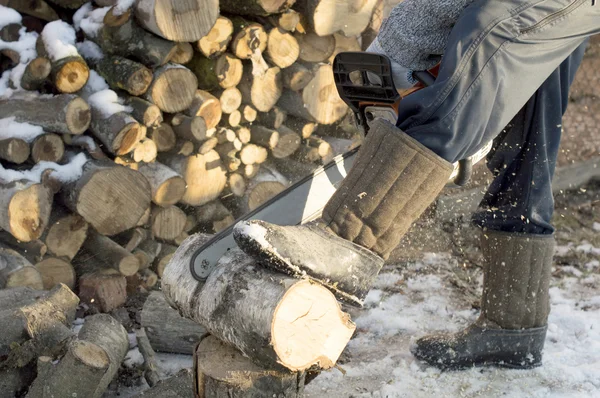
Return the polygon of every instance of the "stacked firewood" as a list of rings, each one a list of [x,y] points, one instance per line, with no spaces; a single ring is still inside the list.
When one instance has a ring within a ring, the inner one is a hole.
[[[16,307],[28,317],[24,305],[44,305],[46,299],[62,325],[69,325],[75,300],[96,312],[108,313],[123,305],[130,293],[154,288],[178,246],[195,232],[215,233],[231,225],[237,217],[255,208],[319,166],[360,143],[347,108],[336,92],[331,64],[337,52],[361,50],[361,33],[368,27],[376,1],[342,2],[331,0],[79,0],[0,0],[0,91],[0,289],[23,287],[51,291],[38,300],[25,299]],[[36,357],[40,383],[55,382],[71,371],[51,365],[58,352],[70,361],[86,362],[85,355],[102,357],[91,344],[103,345],[90,333],[84,337],[69,335],[53,350],[31,350],[18,362],[30,365]],[[148,331],[152,345],[179,344],[154,327]],[[96,392],[82,391],[80,396],[98,396],[108,373],[86,368],[92,378],[102,374]],[[67,295],[77,291],[67,306],[65,299],[53,304],[55,294]],[[109,369],[116,355],[104,349]],[[187,340],[184,351],[191,353],[192,347]]]

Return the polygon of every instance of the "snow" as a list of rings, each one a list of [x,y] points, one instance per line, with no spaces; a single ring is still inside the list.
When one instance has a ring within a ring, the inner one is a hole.
[[[91,2],[88,2],[83,5],[74,13],[73,18],[73,25],[76,30],[82,29],[81,28],[81,23],[84,18],[89,15],[89,13],[93,11],[93,6]]]
[[[49,23],[45,26],[42,32],[42,38],[44,42],[44,45],[50,59],[53,60],[58,60],[72,56],[79,56],[75,46],[76,36],[75,31],[72,26],[61,20],[57,20]]]
[[[104,55],[101,49],[97,44],[93,42],[88,40],[84,40],[84,41],[76,44],[76,47],[80,55],[86,59],[98,60],[102,59]]]
[[[241,235],[250,237],[258,243],[264,247],[270,247],[269,242],[264,238],[268,232],[268,230],[262,226],[258,224],[245,221],[240,221],[235,225],[234,229],[237,233]]]
[[[10,24],[20,24],[22,20],[21,15],[17,11],[12,8],[7,7],[0,5],[0,29]]]
[[[96,111],[100,113],[103,118],[107,118],[118,112],[131,112],[132,108],[128,106],[122,105],[121,101],[116,93],[109,89],[104,89],[89,96],[87,100],[90,106]]]
[[[144,362],[143,356],[137,347],[133,348],[128,351],[124,360],[123,365],[128,368],[134,368],[142,365]]]
[[[600,223],[596,222],[594,222],[592,227],[594,231],[599,232],[600,232]]]
[[[6,118],[0,119],[0,140],[11,138],[18,138],[23,140],[27,142],[32,142],[35,138],[44,133],[42,127],[34,125],[27,123],[20,123],[15,121],[15,117],[10,117]]]
[[[135,0],[118,0],[114,8],[113,13],[114,15],[118,16],[123,14],[128,11],[132,7],[135,2]]]
[[[21,85],[21,79],[27,64],[38,55],[37,54],[35,47],[38,36],[37,32],[27,32],[26,28],[22,27],[19,31],[19,37],[18,41],[8,42],[0,40],[0,51],[5,49],[14,51],[19,54],[19,64],[12,69],[4,72],[0,80],[0,97],[10,97],[14,91],[22,90]],[[4,22],[15,23],[16,19],[12,13],[12,9],[0,6],[0,27]]]
[[[61,165],[53,162],[43,161],[36,164],[32,169],[19,171],[18,170],[6,169],[0,164],[0,180],[6,183],[19,180],[28,180],[34,182],[40,182],[43,172],[50,169],[53,170],[50,176],[64,183],[72,182],[80,178],[82,174],[84,164],[87,163],[88,159],[85,154],[81,153],[72,158],[68,163]]]
[[[85,5],[81,8],[86,7],[83,11],[77,10],[82,12],[77,15],[77,21],[78,29],[80,29],[84,32],[87,37],[91,38],[95,38],[100,30],[103,26],[103,20],[106,14],[110,9],[112,7],[106,7],[94,9],[88,8]]]

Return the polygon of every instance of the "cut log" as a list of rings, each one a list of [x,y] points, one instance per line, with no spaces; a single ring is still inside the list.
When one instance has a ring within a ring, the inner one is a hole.
[[[24,366],[37,357],[43,355],[54,355],[59,353],[65,345],[74,335],[70,329],[79,301],[78,297],[68,288],[64,285],[59,285],[34,301],[24,302],[13,308],[7,308],[3,306],[2,317],[3,323],[2,334],[0,334],[0,366],[5,367],[11,366],[20,367]]]
[[[246,20],[241,17],[238,16],[231,18],[234,30],[233,37],[230,44],[231,51],[238,59],[250,59],[252,55],[256,52],[260,53],[264,52],[267,46],[268,36],[265,30],[260,24]]]
[[[145,270],[141,270],[138,274],[140,278],[140,283],[141,287],[147,291],[151,290],[151,289],[157,285],[159,279],[156,273],[149,269],[143,269]]]
[[[338,33],[334,33],[335,44],[335,48],[333,53],[328,60],[329,64],[333,64],[335,56],[341,52],[347,52],[351,51],[356,52],[361,52],[361,47],[357,37],[347,37]]]
[[[266,52],[268,60],[273,64],[281,68],[286,68],[294,64],[299,57],[300,49],[299,44],[292,34],[280,28],[272,28],[268,34],[268,42]]]
[[[5,248],[0,248],[0,289],[23,286],[24,287],[30,287],[34,289],[40,290],[44,289],[42,277],[38,270],[33,267],[31,263],[17,252],[11,249]]]
[[[176,139],[175,133],[170,125],[166,123],[160,123],[160,125],[156,127],[152,127],[148,129],[147,137],[154,141],[157,147],[158,152],[164,152],[172,150],[175,147]]]
[[[258,111],[267,112],[271,110],[278,101],[282,93],[281,69],[277,67],[271,67],[261,76],[253,76],[250,68],[244,68],[244,75],[242,81],[238,87],[242,95],[243,102],[254,106]]]
[[[139,244],[132,252],[140,261],[140,271],[144,270],[149,268],[159,254],[163,245],[151,239],[147,239]]]
[[[194,96],[194,99],[191,105],[184,113],[188,116],[193,117],[198,116],[203,118],[206,124],[206,129],[212,129],[216,127],[221,119],[222,113],[220,101],[214,96],[207,91],[197,90]]]
[[[151,208],[149,205],[148,207],[140,218],[136,224],[136,227],[149,227],[150,220]]]
[[[125,90],[130,94],[136,96],[144,94],[149,87],[153,79],[153,75],[151,70],[142,64],[120,56],[106,56],[96,63],[95,68],[98,73],[103,77],[111,88],[115,90]]]
[[[227,142],[218,145],[214,150],[223,158],[227,158],[236,156],[238,152],[242,149],[242,143],[236,138],[233,140],[235,141]]]
[[[259,367],[232,346],[221,341],[213,336],[207,335],[201,341],[195,351],[196,387],[200,398],[224,396],[245,397],[255,396],[268,397],[297,398],[304,397],[304,390],[305,372],[278,371]]]
[[[151,213],[151,228],[153,237],[163,240],[172,241],[183,232],[186,221],[186,215],[182,210],[175,206],[165,207],[153,206]]]
[[[333,124],[341,119],[346,115],[348,107],[339,96],[336,88],[331,65],[320,65],[317,70],[314,79],[300,92],[296,92],[285,89],[277,105],[282,108],[289,114],[307,120],[311,120],[321,124]]]
[[[23,14],[29,15],[33,17],[41,19],[48,22],[58,20],[59,16],[53,8],[49,6],[47,2],[43,0],[32,0],[28,1],[16,0],[1,0],[0,4],[14,9]]]
[[[135,333],[138,345],[138,348],[144,359],[144,368],[145,366],[144,376],[150,387],[154,386],[160,381],[160,377],[158,373],[159,368],[157,362],[154,351],[150,343],[147,335],[143,326],[142,328],[136,329]]]
[[[197,87],[203,90],[214,90],[218,88],[229,88],[237,86],[242,78],[243,68],[241,60],[230,54],[225,53],[215,58],[207,58],[198,53],[196,53],[191,61],[186,66],[196,75],[198,83]]]
[[[110,365],[110,360],[105,350],[95,344],[77,339],[69,344],[67,352],[57,365],[48,364],[49,369],[46,373],[36,379],[28,392],[27,397],[33,398],[38,397],[95,397],[94,393],[97,387],[102,381]]]
[[[90,130],[94,136],[102,143],[107,151],[115,155],[123,155],[132,151],[144,135],[145,131],[142,127],[130,114],[123,112],[117,112],[105,118],[101,109],[94,108],[92,121],[90,126]]]
[[[316,123],[290,116],[289,115],[284,124],[292,130],[296,132],[304,139],[308,138],[317,131],[318,124]]]
[[[154,68],[166,64],[177,50],[177,44],[170,41],[165,40],[146,31],[142,28],[134,21],[130,11],[128,11],[121,15],[114,15],[114,6],[106,14],[104,20],[104,26],[101,30],[97,38],[98,43],[104,52],[123,56],[136,60],[149,67]]]
[[[221,10],[226,12],[244,15],[264,15],[275,14],[283,12],[290,8],[294,4],[294,0],[250,0],[240,3],[239,0],[220,0],[220,6]]]
[[[258,173],[260,169],[260,164],[250,164],[248,165],[244,165],[243,170],[243,174],[247,179],[251,179],[255,177]]]
[[[244,196],[238,199],[238,205],[239,209],[243,214],[253,210],[285,189],[290,183],[279,173],[277,171],[261,167],[258,173],[248,183]]]
[[[174,150],[169,152],[179,155],[187,156],[191,156],[194,152],[195,151],[194,144],[192,141],[181,140],[177,140],[176,143]]]
[[[218,154],[216,151],[211,151],[204,155],[196,155],[187,157],[181,156],[172,156],[166,159],[165,164],[183,176],[187,184],[186,192],[181,201],[182,203],[193,206],[199,206],[217,198],[225,187],[226,181],[226,173]]]
[[[305,140],[307,146],[317,149],[318,155],[322,158],[324,158],[331,154],[332,150],[330,144],[326,141],[319,137],[315,136],[312,136]]]
[[[280,14],[269,17],[271,22],[274,26],[277,26],[282,29],[293,33],[296,29],[296,27],[300,21],[300,14],[296,11],[290,9]]]
[[[304,15],[317,35],[322,36],[331,35],[340,31],[346,36],[356,36],[362,33],[368,27],[377,0],[367,0],[356,2],[341,2],[334,0],[307,0],[298,3],[298,11]]]
[[[230,114],[228,116],[226,125],[232,128],[235,128],[239,126],[242,120],[242,115],[240,111],[239,110],[235,110]]]
[[[315,63],[326,62],[331,56],[335,50],[335,40],[332,35],[326,36],[319,36],[313,32],[309,32],[303,34],[296,32],[294,36],[297,40],[300,50],[299,59],[305,62]]]
[[[246,144],[250,142],[251,138],[251,130],[245,127],[239,127],[235,129],[235,133],[238,139],[242,144]]]
[[[187,64],[192,58],[194,54],[194,50],[191,44],[186,42],[178,42],[177,45],[177,50],[172,56],[170,61],[179,64]]]
[[[164,1],[156,0],[140,0],[135,3],[135,13],[137,18],[146,29],[166,39],[179,42],[191,42],[199,40],[208,33],[218,17],[219,11],[219,4],[218,0],[168,0]]]
[[[279,141],[279,133],[275,130],[270,129],[263,126],[257,125],[253,125],[251,128],[251,142],[253,143],[272,150],[272,149],[276,147]]]
[[[30,90],[34,91],[39,90],[49,77],[52,69],[50,60],[44,57],[37,57],[28,63],[21,79],[21,87],[26,90]]]
[[[82,148],[89,154],[92,159],[99,160],[103,160],[107,159],[106,154],[101,150],[99,145],[96,142],[91,136],[83,135],[77,135],[63,134],[63,140],[65,144]]]
[[[23,242],[17,239],[9,233],[5,231],[0,231],[0,247],[14,250],[21,254],[26,260],[33,264],[35,264],[43,259],[46,254],[48,249],[42,240],[37,239],[29,242]]]
[[[89,105],[82,99],[75,95],[65,94],[52,97],[44,96],[31,96],[25,97],[13,96],[9,99],[0,99],[0,118],[15,117],[15,121],[23,123],[28,123],[40,126],[49,132],[76,134],[81,134],[89,127],[91,119],[91,113]]]
[[[163,115],[160,109],[155,105],[141,98],[137,97],[129,97],[125,103],[133,109],[131,115],[140,123],[149,128],[154,127],[159,127],[163,121]]]
[[[237,136],[235,131],[231,129],[225,128],[220,128],[217,133],[218,144],[224,144],[228,142],[233,142],[236,140]]]
[[[108,268],[112,268],[127,276],[135,274],[139,268],[139,262],[137,258],[129,252],[106,236],[101,235],[95,231],[91,230],[88,234],[88,236],[83,246],[89,253],[97,256],[99,261]]]
[[[80,249],[87,236],[88,228],[88,224],[79,214],[69,214],[67,211],[55,206],[55,211],[51,214],[49,226],[42,238],[48,249],[49,254],[58,257],[63,257],[72,260]]]
[[[157,148],[155,142],[147,138],[143,138],[136,146],[131,154],[131,158],[132,158],[134,162],[143,162],[148,163],[152,162],[156,159],[157,155]],[[139,167],[135,170],[139,170]]]
[[[86,163],[83,167],[83,173],[80,179],[65,186],[62,192],[62,202],[73,211],[79,214],[100,233],[106,235],[114,235],[136,226],[138,222],[150,206],[151,196],[151,188],[144,176],[137,172],[111,162],[94,160]],[[119,206],[113,206],[116,202]]]
[[[241,160],[236,156],[237,152],[238,151],[231,153],[227,153],[224,155],[220,155],[225,168],[228,172],[232,172],[236,171],[240,168],[241,164]],[[218,147],[216,149],[218,152]]]
[[[250,105],[244,105],[241,110],[242,118],[242,122],[248,123],[252,123],[256,120],[258,113],[256,109]]]
[[[17,164],[23,163],[29,158],[30,152],[30,148],[29,144],[25,141],[21,139],[15,138],[8,138],[10,139],[0,140],[0,159]]]
[[[191,106],[198,83],[195,75],[189,69],[177,64],[167,64],[154,70],[154,77],[152,82],[145,95],[145,99],[155,104],[164,112],[174,113],[183,111]]]
[[[232,194],[239,197],[243,196],[246,190],[246,183],[244,177],[238,173],[231,173],[228,178],[228,183],[227,187]]]
[[[323,158],[319,154],[318,149],[307,145],[301,144],[297,151],[292,154],[291,158],[299,162],[304,163],[316,163],[321,164]]]
[[[33,162],[37,163],[42,161],[46,161],[58,163],[62,158],[64,154],[64,143],[60,136],[53,134],[46,134],[39,136],[32,142],[31,155]]]
[[[178,398],[195,398],[193,388],[193,377],[191,369],[183,369],[173,376],[160,382],[153,387],[135,396],[134,398],[163,398],[167,397]]]
[[[301,371],[311,367],[332,368],[354,332],[355,328],[348,315],[342,312],[333,294],[323,287],[306,280],[294,279],[281,274],[269,271],[257,265],[251,258],[236,250],[229,251],[203,284],[195,279],[189,271],[189,260],[194,252],[206,241],[206,236],[194,235],[185,241],[178,250],[163,274],[162,289],[168,302],[179,310],[180,314],[203,325],[216,337],[234,346],[254,362],[263,367],[279,371],[286,370]],[[252,317],[252,322],[248,322],[249,313]]]
[[[9,232],[17,239],[24,242],[28,242],[39,238],[45,229],[48,222],[53,200],[51,190],[42,184],[24,180],[20,180],[11,182],[7,184],[0,184],[0,227]]]
[[[83,274],[78,280],[79,290],[79,296],[84,303],[91,307],[96,309],[101,312],[109,312],[124,305],[127,299],[127,286],[126,277],[115,271],[111,273],[95,272]]]
[[[176,246],[171,245],[163,243],[161,246],[161,250],[154,263],[153,268],[157,275],[162,278],[162,276],[164,269],[174,254],[177,248]]]
[[[68,288],[73,289],[75,282],[76,275],[73,266],[67,261],[54,257],[46,257],[45,259],[34,265],[41,275],[43,283],[43,287],[45,290],[49,290],[61,283],[65,284]]]
[[[222,113],[230,114],[239,109],[242,102],[242,94],[236,87],[232,87],[215,93],[219,99],[221,109]]]
[[[282,70],[282,82],[284,87],[294,91],[298,91],[304,89],[310,82],[314,78],[314,74],[312,70],[300,63],[294,63],[294,64]]]
[[[233,24],[227,17],[219,16],[210,31],[202,38],[197,43],[197,47],[204,56],[208,58],[213,58],[225,53],[233,35]]]
[[[79,339],[96,345],[104,350],[108,356],[109,362],[108,369],[97,386],[93,395],[88,396],[91,398],[100,398],[106,390],[108,386],[115,377],[129,349],[129,342],[127,332],[119,322],[111,316],[106,314],[98,314],[86,318],[86,320],[78,335]]]
[[[149,234],[147,230],[138,227],[124,232],[114,237],[113,236],[113,240],[125,248],[126,251],[132,252],[136,248],[144,241],[149,238]]]
[[[138,171],[149,181],[152,192],[152,201],[159,206],[168,207],[180,201],[184,194],[186,189],[186,184],[183,178],[173,170],[157,162],[139,165]]]
[[[282,126],[277,130],[279,135],[279,139],[276,145],[272,150],[272,155],[276,158],[285,158],[291,155],[299,148],[301,140],[299,134],[289,128],[285,126]]]
[[[256,145],[252,144],[244,145],[239,154],[239,157],[242,163],[246,165],[258,164],[262,163],[267,160],[268,153],[267,149],[263,147]]]
[[[218,141],[216,137],[211,137],[202,143],[198,148],[198,153],[202,155],[205,155],[211,151],[215,149],[218,144]]]
[[[231,211],[224,206],[219,200],[215,200],[197,208],[196,213],[196,217],[200,226],[201,226],[203,230],[212,233],[217,233],[234,223],[235,219]]]
[[[211,131],[207,128],[204,118],[197,116],[190,117],[183,114],[176,114],[171,121],[171,125],[177,137],[185,140],[189,140],[198,143],[200,143],[211,137],[207,134]]]
[[[266,127],[274,129],[280,128],[279,127],[284,124],[287,118],[287,114],[284,110],[277,106],[275,106],[269,111],[265,113],[263,112],[259,112],[257,119],[258,122]]]

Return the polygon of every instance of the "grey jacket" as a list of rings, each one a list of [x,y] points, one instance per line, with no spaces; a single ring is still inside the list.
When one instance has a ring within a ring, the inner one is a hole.
[[[405,0],[394,8],[388,18],[384,22],[377,37],[379,44],[388,56],[398,64],[408,69],[417,70],[426,70],[438,63],[445,49],[448,37],[461,12],[475,0]]]

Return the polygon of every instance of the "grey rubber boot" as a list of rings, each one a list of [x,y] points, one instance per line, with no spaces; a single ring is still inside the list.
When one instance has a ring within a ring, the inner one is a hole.
[[[482,249],[485,257],[484,272],[484,282],[480,316],[476,322],[466,329],[458,333],[427,336],[419,339],[411,350],[414,356],[433,366],[444,369],[459,369],[473,366],[490,365],[521,369],[533,368],[541,365],[550,307],[549,300],[549,286],[555,242],[552,235],[515,234],[487,231],[482,238]]]
[[[329,288],[340,298],[352,304],[361,305],[385,260],[412,224],[434,200],[447,182],[453,170],[453,166],[388,122],[378,118],[373,124],[350,172],[326,206],[321,219],[308,225],[296,226],[279,226],[260,221],[243,221],[234,228],[234,237],[240,248],[266,266],[297,277],[309,277],[322,283]]]

